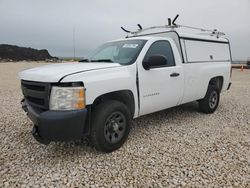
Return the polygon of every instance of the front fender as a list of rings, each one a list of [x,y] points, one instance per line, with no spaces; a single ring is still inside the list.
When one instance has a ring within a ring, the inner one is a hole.
[[[138,108],[138,99],[136,81],[136,65],[135,63],[131,65],[130,65],[112,68],[108,69],[110,68],[100,70],[88,71],[89,72],[77,73],[66,77],[60,82],[83,82],[86,90],[86,105],[90,105],[94,103],[95,99],[102,95],[113,92],[118,91],[124,90],[128,90],[132,92],[134,97],[136,109],[135,107],[135,114],[137,114]]]

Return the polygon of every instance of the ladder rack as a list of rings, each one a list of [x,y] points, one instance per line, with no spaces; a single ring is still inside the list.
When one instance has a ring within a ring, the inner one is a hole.
[[[216,36],[218,38],[225,35],[226,34],[217,30],[218,29],[211,30],[200,28],[189,26],[183,25],[179,25],[175,23],[176,19],[180,16],[178,15],[173,19],[172,23],[170,18],[168,18],[168,25],[157,26],[147,27],[149,28],[144,28],[139,24],[137,24],[138,28],[136,31],[130,31],[126,29],[123,27],[120,28],[128,34],[127,37],[129,37],[128,35],[136,36],[141,33],[147,31],[157,29],[170,29],[170,31],[175,31],[175,29],[180,28],[185,28],[194,30],[198,30],[205,33],[201,33],[203,34],[207,34],[211,36]]]

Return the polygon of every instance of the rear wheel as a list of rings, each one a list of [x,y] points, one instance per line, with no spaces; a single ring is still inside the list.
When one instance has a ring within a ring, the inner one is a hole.
[[[91,133],[90,138],[91,136],[91,141],[95,148],[100,151],[105,152],[111,152],[121,147],[126,140],[128,136],[130,130],[131,116],[127,107],[122,102],[110,100],[102,103],[97,106],[94,110],[92,116]]]
[[[201,112],[208,113],[213,113],[217,108],[219,103],[220,97],[220,90],[214,85],[209,85],[207,92],[205,96],[202,100],[199,101],[199,108]]]

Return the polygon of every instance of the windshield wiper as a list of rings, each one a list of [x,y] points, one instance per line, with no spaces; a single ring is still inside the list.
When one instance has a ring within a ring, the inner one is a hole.
[[[91,60],[91,62],[114,62],[110,59],[98,59],[96,60]]]
[[[90,62],[89,59],[82,59],[77,62]]]

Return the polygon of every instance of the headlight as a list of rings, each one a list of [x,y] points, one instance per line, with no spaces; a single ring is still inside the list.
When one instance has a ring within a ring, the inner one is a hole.
[[[50,100],[50,110],[76,110],[85,108],[85,91],[83,87],[61,87],[53,86],[51,91]]]

